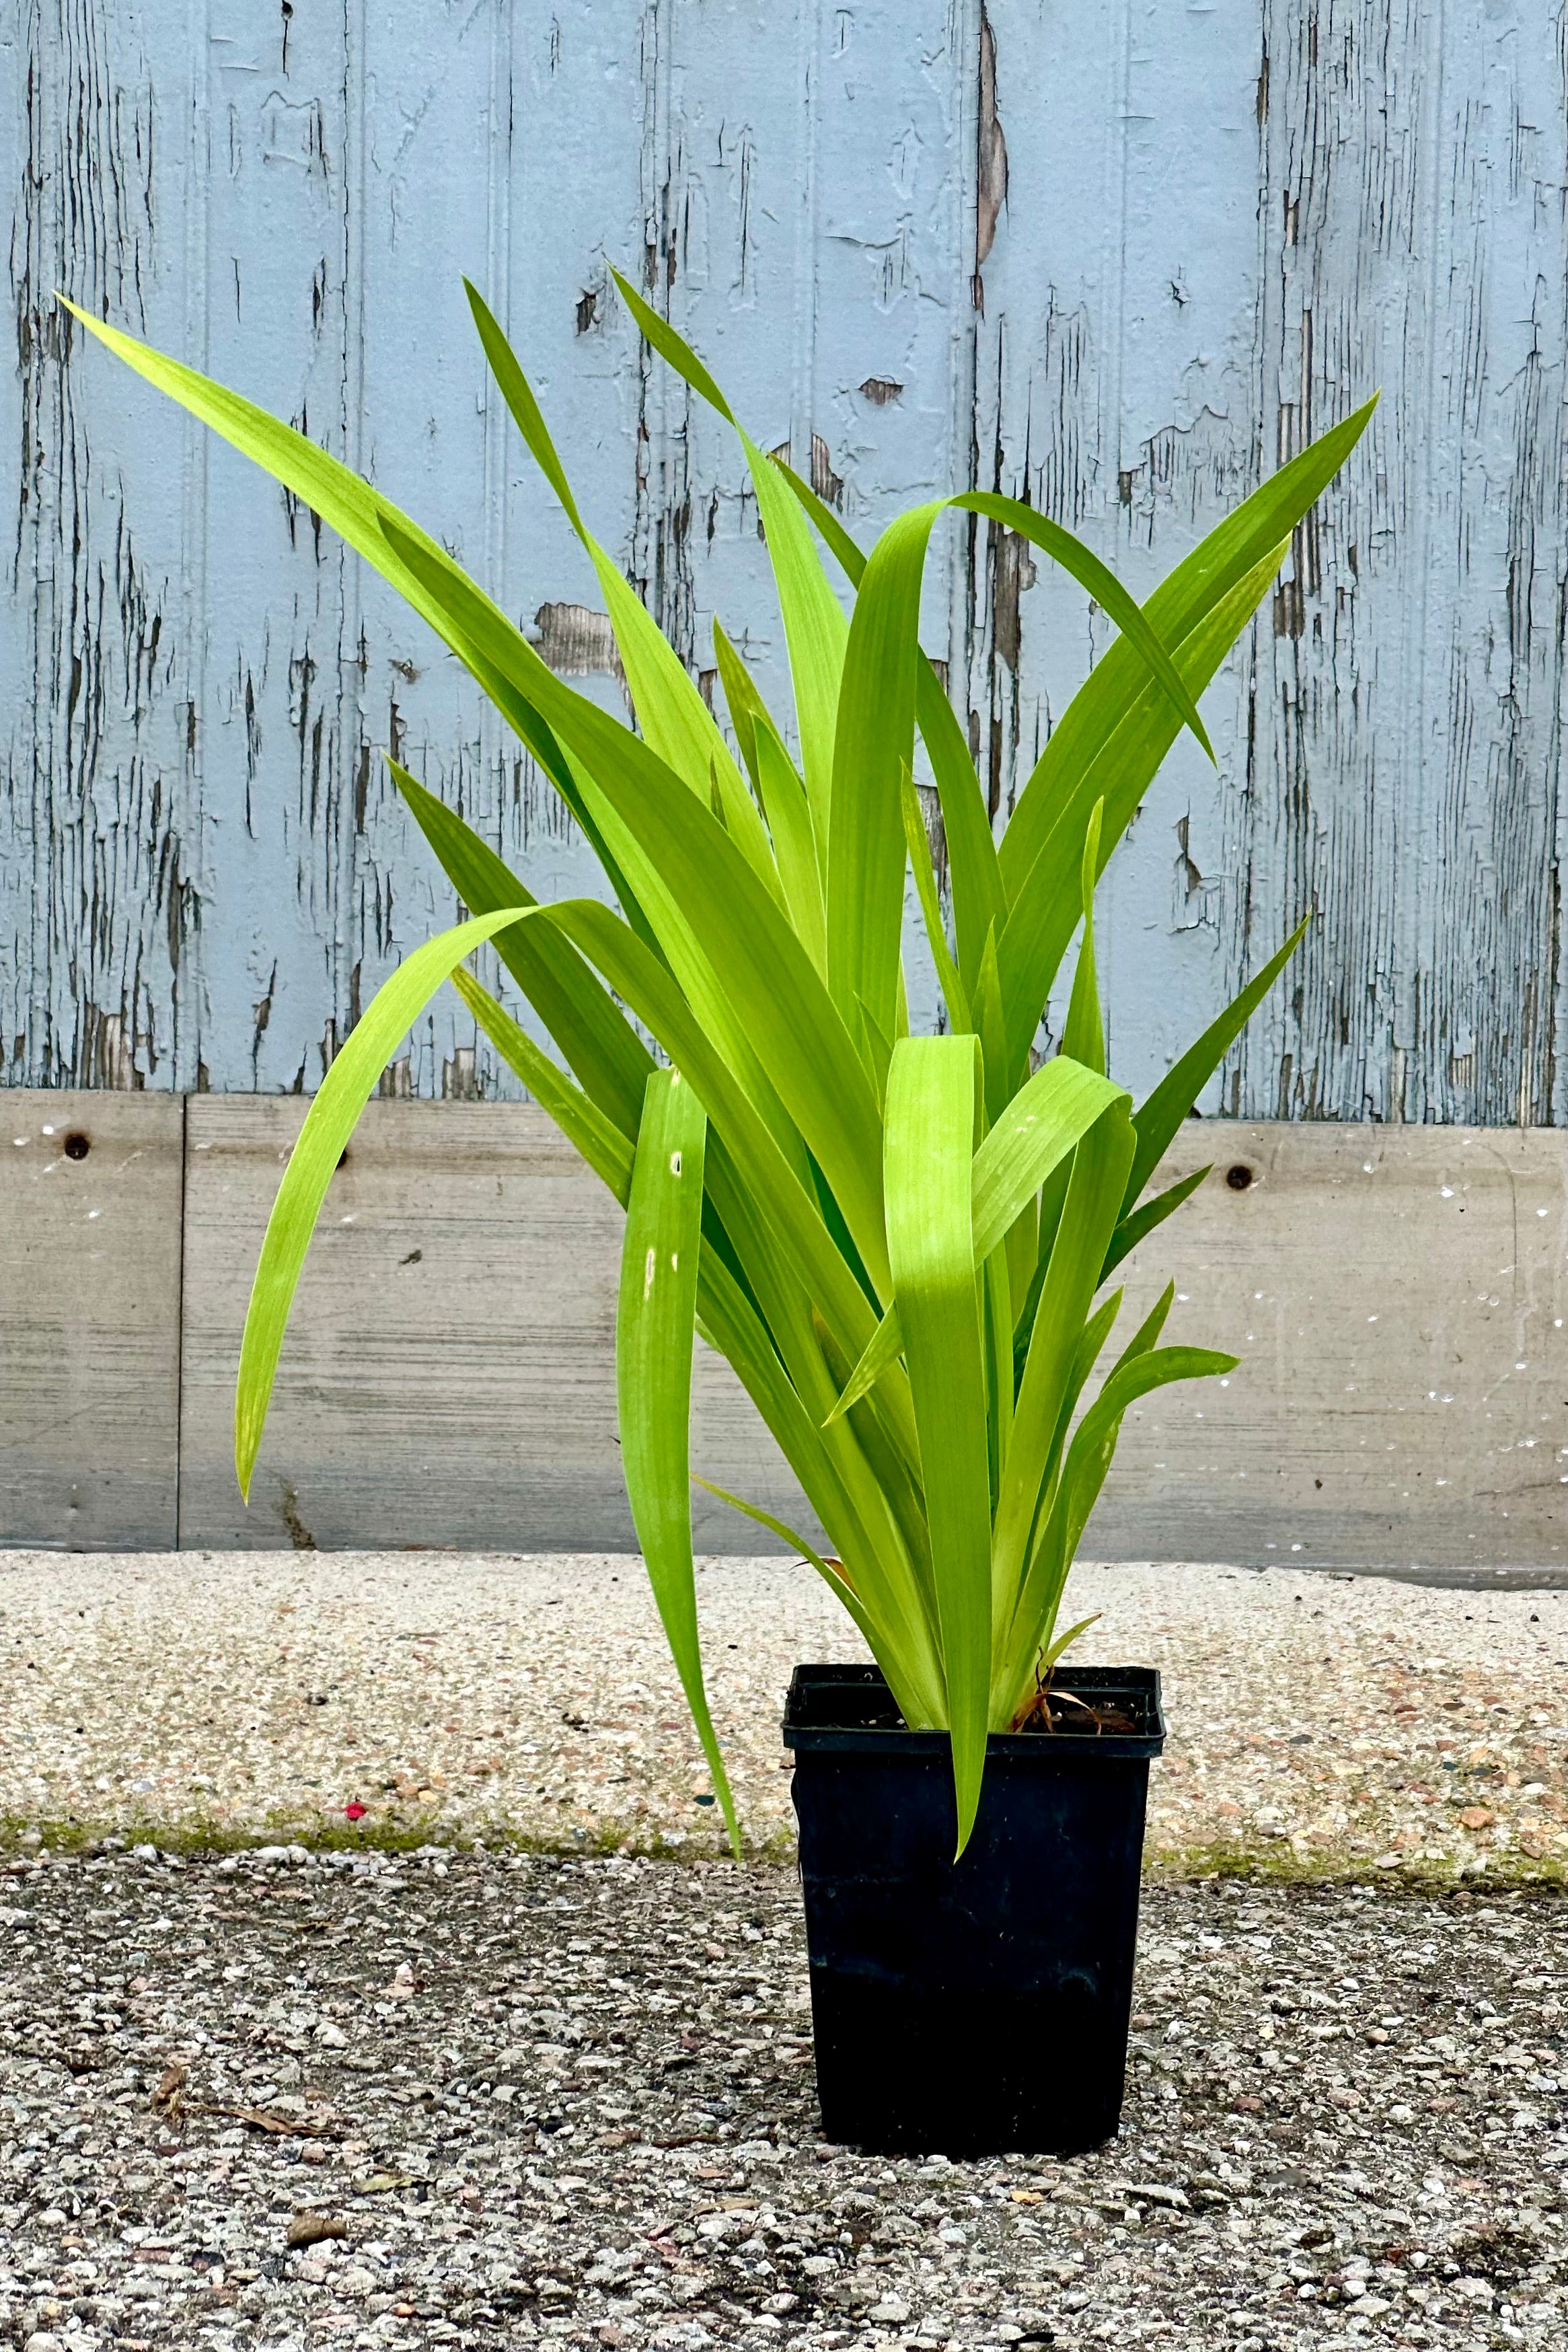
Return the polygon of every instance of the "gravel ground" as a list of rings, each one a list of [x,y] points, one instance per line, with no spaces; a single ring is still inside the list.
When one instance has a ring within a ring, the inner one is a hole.
[[[798,1889],[780,1867],[445,1851],[313,1856],[302,1850],[190,1863],[150,1852],[13,1860],[0,1883],[5,1968],[0,2006],[0,2338],[43,2352],[108,2347],[500,2346],[540,2337],[584,2347],[999,2347],[1147,2343],[1280,2352],[1347,2339],[1435,2347],[1563,2344],[1567,2325],[1563,1908],[1551,1895],[1166,1882],[1146,1892],[1129,2100],[1119,2141],[1090,2158],[962,2165],[867,2158],[818,2143]]]
[[[716,1854],[716,1812],[639,1563],[624,1557],[494,1558],[404,1554],[97,1556],[0,1553],[0,1843],[80,1842],[109,1830],[187,1846],[349,1836],[343,1807],[362,1807],[352,1837],[386,1845],[477,1836],[550,1846]],[[1241,1864],[1285,1874],[1521,1884],[1561,1873],[1568,1593],[1433,1591],[1387,1580],[1158,1565],[1074,1570],[1063,1621],[1103,1612],[1078,1653],[1087,1660],[1150,1662],[1163,1669],[1173,1738],[1152,1782],[1151,1861],[1174,1875]],[[704,1563],[698,1580],[714,1711],[753,1849],[782,1857],[793,1843],[779,1711],[795,1662],[858,1654],[854,1630],[810,1572],[778,1558]]]

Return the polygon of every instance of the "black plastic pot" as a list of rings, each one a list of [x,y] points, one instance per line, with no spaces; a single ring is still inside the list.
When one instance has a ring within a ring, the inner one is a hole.
[[[956,1815],[947,1733],[905,1729],[879,1670],[856,1666],[800,1665],[791,1680],[782,1736],[796,1755],[792,1793],[799,1820],[819,2095],[825,2137],[876,2152],[961,2155],[1082,2152],[1115,2133],[1123,2098],[1149,1761],[1166,1738],[1157,1673],[1143,1668],[1081,1668],[1058,1679],[1052,1692],[1086,1704],[1058,1712],[1083,1727],[991,1736],[976,1829],[956,1864]],[[1133,1728],[1096,1729],[1107,1717]]]

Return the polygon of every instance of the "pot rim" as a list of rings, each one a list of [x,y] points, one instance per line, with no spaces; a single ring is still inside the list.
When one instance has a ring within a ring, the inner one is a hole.
[[[1158,1669],[1144,1666],[1084,1666],[1060,1673],[1054,1685],[1069,1696],[1128,1696],[1138,1700],[1149,1728],[1141,1734],[991,1733],[987,1741],[987,1763],[1053,1767],[1151,1759],[1162,1754],[1166,1733]],[[884,1676],[875,1665],[815,1663],[797,1664],[789,1687],[782,1725],[782,1743],[800,1756],[828,1753],[914,1759],[951,1756],[947,1730],[862,1727],[822,1719],[822,1707],[835,1689],[861,1694],[888,1691]]]

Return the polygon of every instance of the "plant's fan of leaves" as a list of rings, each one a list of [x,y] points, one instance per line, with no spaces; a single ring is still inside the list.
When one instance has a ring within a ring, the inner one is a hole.
[[[247,1318],[236,1403],[236,1465],[250,1479],[291,1300],[320,1203],[351,1126],[406,1027],[448,972],[476,1024],[629,1213],[617,1341],[627,1488],[683,1681],[735,1836],[735,1815],[705,1699],[693,1581],[688,1450],[693,1330],[727,1357],[832,1544],[820,1555],[770,1514],[725,1497],[810,1559],[861,1628],[908,1723],[951,1730],[959,1850],[974,1823],[988,1727],[1002,1729],[1079,1630],[1054,1631],[1065,1578],[1130,1405],[1165,1382],[1226,1370],[1229,1357],[1160,1343],[1173,1290],[1145,1317],[1083,1409],[1122,1300],[1095,1295],[1114,1266],[1191,1194],[1199,1172],[1141,1199],[1179,1124],[1303,936],[1299,930],[1137,1109],[1108,1076],[1092,919],[1096,882],[1180,728],[1208,748],[1197,701],[1256,607],[1307,509],[1367,425],[1363,408],[1263,485],[1139,606],[1081,541],[1019,502],[976,491],[899,517],[865,555],[810,487],[747,436],[702,360],[623,278],[625,302],[650,343],[739,435],[773,568],[794,690],[798,763],[735,647],[716,623],[714,643],[740,765],[695,685],[582,516],[531,386],[494,317],[470,287],[479,336],[519,431],[597,570],[638,720],[635,733],[564,682],[444,549],[322,449],[231,393],[76,310],[81,326],[303,499],[408,600],[510,724],[598,856],[621,914],[590,898],[539,908],[487,843],[399,767],[397,785],[471,919],[409,956],[352,1031],[309,1112],[272,1212]],[[929,533],[948,503],[1022,535],[1088,590],[1118,633],[1053,730],[998,845],[962,728],[917,633]],[[954,1034],[911,1040],[902,944],[907,862]],[[951,945],[912,768],[919,731],[943,807],[952,918]],[[1041,1013],[1078,926],[1082,929],[1061,1055],[1030,1075]],[[488,940],[544,1030],[547,1051],[460,962]],[[632,1019],[653,1034],[674,1067],[659,1071]],[[848,614],[822,559],[840,566],[854,599]]]
[[[616,1375],[622,1466],[633,1522],[673,1657],[714,1780],[736,1858],[742,1852],[734,1804],[708,1706],[701,1665],[692,1544],[688,1460],[692,1358],[697,1297],[706,1121],[701,1104],[677,1070],[658,1071],[648,1079],[627,1208],[616,1326]]]

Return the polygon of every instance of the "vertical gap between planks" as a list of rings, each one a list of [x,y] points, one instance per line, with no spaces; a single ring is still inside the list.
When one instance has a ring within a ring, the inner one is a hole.
[[[948,422],[951,477],[956,486],[979,488],[976,385],[979,322],[973,298],[978,269],[977,247],[979,98],[982,0],[956,0],[952,17],[952,67],[958,157],[952,175],[951,257],[954,288],[951,303]],[[967,737],[975,695],[972,667],[976,625],[976,581],[969,552],[977,541],[977,517],[951,521],[947,530],[948,631],[948,691]]]
[[[514,166],[516,66],[513,10],[504,0],[496,0],[491,31],[486,163],[486,299],[507,340],[517,347],[511,310],[512,194]],[[470,346],[477,370],[482,408],[482,488],[486,576],[483,584],[503,610],[507,609],[510,503],[507,459],[510,415],[474,335]],[[508,730],[487,696],[478,702],[479,808],[492,807],[488,832],[495,853],[505,857]],[[464,1018],[463,1036],[472,1039],[476,1083],[482,1094],[507,1096],[507,1074],[475,1020]],[[498,993],[500,961],[491,944],[477,961],[486,983]],[[483,821],[475,810],[469,821]]]
[[[798,0],[796,43],[796,94],[800,161],[794,268],[796,299],[792,394],[788,428],[793,465],[810,478],[811,473],[811,440],[817,427],[816,361],[820,292],[818,262],[818,105],[821,82],[821,0]]]
[[[200,910],[209,893],[206,837],[204,719],[208,709],[207,550],[209,531],[211,433],[186,411],[183,425],[181,585],[186,691],[185,767],[182,795],[184,836],[179,847],[171,940],[178,944],[178,968],[172,977],[173,1082],[183,1089],[199,1088],[204,1082],[204,1017],[206,992],[205,942]],[[210,89],[211,0],[188,0],[187,36],[191,79],[188,152],[193,187],[184,209],[183,361],[205,373],[211,373],[207,288],[210,237],[208,198],[212,172]]]
[[[336,544],[339,603],[336,697],[338,736],[335,759],[338,809],[339,871],[334,909],[340,947],[336,989],[340,1045],[354,1025],[361,1007],[362,970],[367,958],[364,877],[368,869],[369,807],[365,811],[366,831],[361,829],[355,781],[366,727],[365,678],[360,667],[365,631],[363,573],[361,561],[340,539]],[[340,416],[344,462],[356,473],[362,471],[366,322],[362,225],[367,196],[365,120],[368,31],[366,0],[342,0],[343,126]]]
[[[1433,835],[1434,791],[1440,801],[1443,787],[1440,765],[1426,754],[1437,739],[1428,706],[1429,646],[1432,614],[1430,490],[1434,467],[1430,438],[1418,435],[1406,529],[1415,542],[1418,591],[1403,604],[1407,656],[1414,665],[1416,724],[1414,744],[1406,738],[1392,824],[1393,870],[1385,879],[1394,903],[1390,946],[1398,953],[1399,867],[1406,833],[1416,861]],[[1425,276],[1426,320],[1425,415],[1434,420],[1439,413],[1439,335],[1444,309],[1442,278],[1452,251],[1444,231],[1439,146],[1448,97],[1445,0],[1431,0],[1431,29],[1418,111],[1416,171],[1427,177],[1428,253]],[[1401,1028],[1414,1045],[1422,1024],[1396,969],[1389,978],[1390,1026],[1384,1109],[1389,1123],[1403,1124],[1406,1115],[1408,1057],[1400,1042]],[[1420,935],[1427,921],[1425,890],[1415,891],[1406,919],[1415,937],[1411,973],[1433,973],[1438,965],[1435,941],[1429,957]],[[1445,1071],[1441,1083],[1444,1118],[1454,1118],[1453,1089]],[[1521,1040],[1521,1086],[1528,1082],[1528,1054]],[[1463,448],[1458,497],[1463,502]],[[1413,648],[1407,640],[1413,622],[1416,632]],[[1406,546],[1406,577],[1412,551]]]

